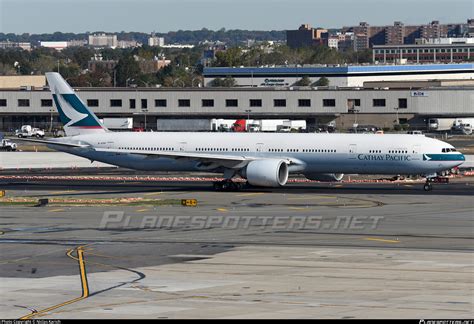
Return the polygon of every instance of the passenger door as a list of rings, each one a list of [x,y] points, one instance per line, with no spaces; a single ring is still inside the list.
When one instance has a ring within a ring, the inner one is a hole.
[[[356,159],[357,157],[357,145],[355,144],[350,144],[349,147],[349,159]]]
[[[179,151],[181,152],[185,152],[187,147],[187,142],[179,142]]]
[[[262,154],[264,151],[264,143],[257,143],[256,146],[255,151],[257,156]]]
[[[412,160],[420,160],[420,158],[421,146],[419,145],[414,145],[413,148],[412,153],[411,151]]]

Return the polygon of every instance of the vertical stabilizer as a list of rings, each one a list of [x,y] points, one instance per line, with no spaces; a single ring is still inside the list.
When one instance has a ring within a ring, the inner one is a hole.
[[[59,73],[53,72],[45,74],[57,109],[62,123],[67,136],[80,135],[94,133],[106,132],[107,130],[95,115],[76,94],[66,81],[62,77]]]

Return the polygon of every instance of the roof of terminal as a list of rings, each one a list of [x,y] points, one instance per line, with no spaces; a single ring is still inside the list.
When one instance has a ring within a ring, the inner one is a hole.
[[[293,66],[261,67],[206,67],[203,72],[204,76],[223,75],[256,75],[263,74],[267,75],[276,74],[282,75],[283,74],[354,74],[377,73],[391,73],[429,71],[431,72],[453,70],[459,71],[474,72],[474,63],[463,63],[459,64],[448,64],[392,65],[372,65],[326,66],[305,66],[297,67]]]

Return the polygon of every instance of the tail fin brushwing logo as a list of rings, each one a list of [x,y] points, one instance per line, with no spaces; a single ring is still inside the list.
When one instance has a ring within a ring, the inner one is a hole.
[[[60,109],[65,116],[65,117],[70,120],[64,125],[67,127],[73,126],[88,116],[89,115],[85,114],[79,112],[75,109],[65,100],[61,94],[57,95],[56,94],[57,99],[57,103],[58,109]],[[56,87],[55,93],[59,93]]]

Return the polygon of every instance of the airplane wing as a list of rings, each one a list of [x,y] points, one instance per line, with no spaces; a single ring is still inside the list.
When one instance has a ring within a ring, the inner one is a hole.
[[[174,159],[178,160],[183,159],[192,160],[206,164],[210,168],[214,167],[241,168],[247,165],[250,161],[258,159],[254,157],[233,155],[217,154],[196,153],[192,152],[179,152],[157,151],[124,150],[110,149],[95,148],[96,151],[101,152],[105,152],[121,154],[134,154],[147,156],[147,158],[159,158],[161,157]]]
[[[12,138],[9,140],[16,141],[23,141],[40,143],[45,144],[52,144],[61,146],[72,147],[78,147],[83,148],[91,146],[86,144],[72,143],[64,142],[49,140],[32,139],[28,138]]]

